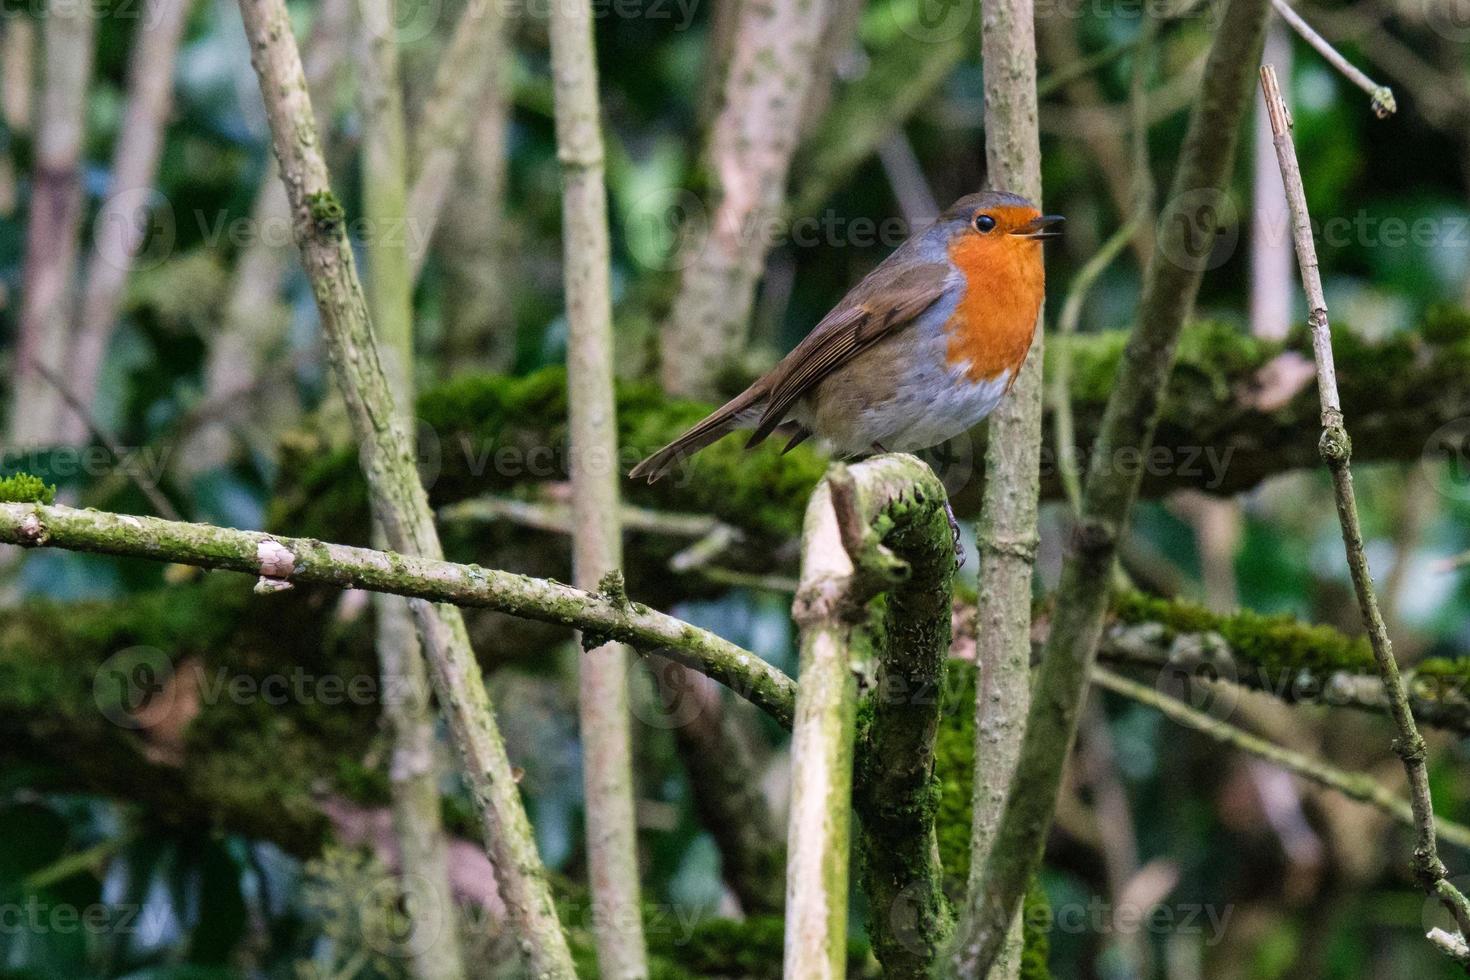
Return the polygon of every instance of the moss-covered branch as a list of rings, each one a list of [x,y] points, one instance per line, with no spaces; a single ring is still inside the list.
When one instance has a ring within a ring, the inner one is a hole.
[[[1157,435],[1150,455],[1118,452],[1115,464],[1141,470],[1141,496],[1158,496],[1189,487],[1226,495],[1252,488],[1269,476],[1318,465],[1315,445],[1299,435],[1317,422],[1317,404],[1309,385],[1279,400],[1266,400],[1268,367],[1283,353],[1310,350],[1304,333],[1283,344],[1251,337],[1229,324],[1198,323],[1182,331],[1175,369],[1164,393]],[[424,391],[418,402],[422,455],[436,504],[567,478],[565,373],[555,367],[525,377],[469,376]],[[1419,460],[1433,434],[1448,422],[1470,415],[1470,313],[1445,307],[1385,339],[1365,340],[1340,327],[1335,338],[1340,387],[1347,402],[1364,407],[1355,415],[1354,456],[1361,463]],[[783,458],[778,445],[742,452],[743,440],[732,436],[690,459],[674,479],[625,487],[630,504],[711,515],[764,543],[795,540],[804,503],[824,470],[821,453],[804,445]],[[277,505],[278,525],[338,540],[366,540],[366,498],[352,452],[313,444],[292,457],[293,482]],[[705,403],[667,397],[652,383],[622,382],[618,390],[619,457],[629,465],[678,434],[709,411]],[[1070,341],[1077,452],[1084,464],[1123,357],[1124,333],[1079,335]],[[986,428],[976,429],[974,451],[962,453],[962,465],[976,465],[975,475],[952,496],[958,514],[973,516],[979,509]],[[1050,422],[1042,455],[1042,493],[1053,500],[1062,495]],[[1049,359],[1058,352],[1061,340],[1048,346]]]
[[[885,475],[885,482],[862,484],[861,491],[871,502],[859,506],[879,514],[880,543],[908,567],[906,576],[886,590],[871,641],[877,662],[874,687],[861,702],[854,795],[859,824],[860,880],[871,910],[869,928],[875,952],[888,977],[927,977],[953,926],[952,910],[944,892],[935,824],[939,790],[935,773],[935,750],[951,635],[950,600],[954,567],[953,546],[942,485],[930,470],[913,464]]]

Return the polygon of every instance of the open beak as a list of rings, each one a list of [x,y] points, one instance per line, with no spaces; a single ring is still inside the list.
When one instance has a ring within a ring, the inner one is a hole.
[[[1061,237],[1061,227],[1065,222],[1065,217],[1058,215],[1044,215],[1036,218],[1011,233],[1013,235],[1029,239],[1045,239]]]

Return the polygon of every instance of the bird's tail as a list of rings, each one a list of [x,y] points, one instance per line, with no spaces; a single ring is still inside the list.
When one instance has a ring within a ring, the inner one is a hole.
[[[629,477],[635,479],[646,478],[649,483],[655,482],[675,466],[680,460],[701,450],[742,425],[750,425],[759,417],[765,393],[756,384],[718,409],[666,446],[642,461],[630,471]]]

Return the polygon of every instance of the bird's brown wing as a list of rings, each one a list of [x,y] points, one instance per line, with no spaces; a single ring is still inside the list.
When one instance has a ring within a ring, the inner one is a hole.
[[[767,377],[767,399],[763,413],[747,445],[757,445],[786,420],[793,405],[833,371],[879,341],[905,327],[941,298],[950,268],[947,263],[920,261],[900,250],[856,286]]]

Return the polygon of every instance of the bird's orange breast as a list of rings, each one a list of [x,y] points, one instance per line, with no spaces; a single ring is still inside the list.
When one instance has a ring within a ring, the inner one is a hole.
[[[974,382],[990,380],[1008,371],[1015,378],[1030,349],[1044,292],[1044,267],[1040,242],[1016,238],[988,238],[977,235],[960,235],[948,247],[950,259],[963,276],[965,289],[946,328],[949,334],[946,356],[950,365],[967,364],[966,376]]]

